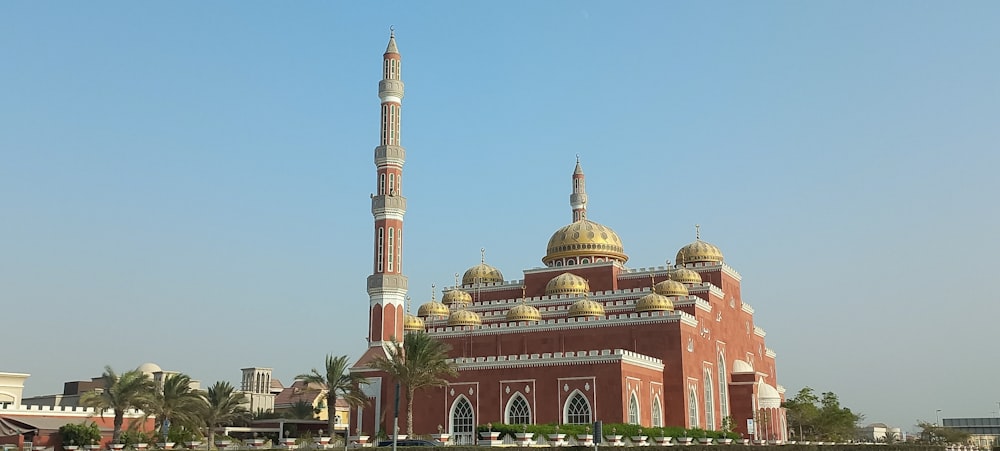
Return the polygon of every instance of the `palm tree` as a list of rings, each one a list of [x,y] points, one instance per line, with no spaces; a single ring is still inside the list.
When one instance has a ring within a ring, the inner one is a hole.
[[[155,415],[157,424],[165,440],[171,425],[191,430],[197,429],[199,421],[199,411],[204,405],[204,396],[200,391],[192,389],[190,376],[181,373],[167,376],[164,381],[162,390],[155,392],[153,399],[148,408],[146,413]]]
[[[321,384],[326,390],[325,399],[327,407],[328,425],[329,432],[333,435],[335,428],[336,402],[338,398],[344,399],[350,407],[357,407],[367,403],[367,396],[361,391],[361,386],[369,382],[359,374],[350,373],[348,356],[344,355],[337,357],[327,354],[325,362],[325,373],[320,373],[317,369],[313,368],[310,373],[301,374],[295,377],[309,384]]]
[[[101,378],[103,383],[102,389],[85,393],[80,400],[81,405],[101,410],[101,416],[105,410],[114,410],[114,425],[112,443],[119,443],[125,412],[130,409],[143,409],[151,403],[155,390],[155,384],[146,374],[138,370],[129,371],[119,375],[109,366],[105,366],[105,370]]]
[[[311,404],[303,400],[299,400],[291,404],[290,407],[284,416],[285,418],[309,420],[314,420],[318,409]]]
[[[246,401],[243,392],[236,392],[230,382],[220,381],[209,387],[205,394],[204,401],[202,405],[201,418],[208,431],[208,438],[209,448],[214,442],[215,428],[250,418],[250,413],[243,405]]]
[[[447,385],[446,376],[454,378],[458,374],[454,364],[448,360],[449,346],[425,333],[421,332],[412,332],[405,335],[405,340],[401,343],[393,339],[387,350],[387,356],[375,358],[368,366],[383,371],[394,377],[401,385],[405,386],[407,394],[407,434],[413,434],[413,400],[415,391],[427,387],[438,387]]]

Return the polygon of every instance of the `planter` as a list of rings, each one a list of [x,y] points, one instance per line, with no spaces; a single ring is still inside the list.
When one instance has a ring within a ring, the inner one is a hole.
[[[203,442],[199,441],[187,441],[189,442],[184,442],[185,447],[189,449],[193,449],[197,448],[201,446]]]
[[[606,435],[605,438],[608,442],[608,446],[624,446],[624,442],[622,441],[623,435],[613,434],[615,435]]]
[[[349,436],[349,440],[355,443],[360,447],[368,447],[372,445],[369,442],[370,436],[364,435]]]
[[[146,443],[136,443],[134,446],[135,449],[141,451],[145,450],[148,448],[148,444]]]
[[[713,440],[712,438],[704,437],[698,439],[699,443],[703,445],[711,445]]]
[[[692,443],[693,439],[692,437],[681,437],[676,439],[678,444],[683,445],[689,445]]]
[[[672,437],[668,436],[658,436],[653,438],[657,446],[672,446],[673,442]]]
[[[231,446],[232,445],[232,441],[228,440],[222,440],[220,441],[215,441],[215,446],[219,448],[226,448]]]
[[[740,439],[739,442],[740,444],[745,445],[749,445],[750,443],[750,439]]]
[[[551,446],[565,446],[568,444],[565,440],[566,434],[558,433],[548,434],[547,437]]]
[[[503,443],[499,438],[501,432],[486,431],[488,432],[479,432],[480,439],[478,442],[478,446],[499,446]]]
[[[245,441],[246,444],[254,448],[263,446],[265,439],[255,438],[253,439],[249,439]]]
[[[159,442],[161,443],[157,443],[157,447],[161,449],[168,450],[173,449],[176,443],[172,442]]]
[[[576,436],[577,440],[579,446],[594,446],[593,439],[593,435],[589,434],[580,434]]]
[[[733,443],[733,439],[729,438],[719,438],[721,439],[717,439],[717,441],[719,444],[728,445]]]
[[[773,445],[780,445],[784,442],[781,440],[770,440],[769,439],[768,444]]]
[[[756,445],[762,445],[766,444],[766,441],[764,440],[753,440],[753,444]]]
[[[314,437],[314,443],[318,445],[319,447],[324,448],[328,446],[330,442],[331,438],[332,437],[326,436],[320,436],[318,437]]]
[[[529,433],[526,432],[522,433],[515,433],[515,443],[519,446],[529,446],[534,444],[533,437],[534,439],[534,433]]]
[[[124,449],[125,445],[126,444],[110,444],[109,447],[109,449],[117,451]]]
[[[74,451],[80,448],[76,445],[65,445],[67,446],[63,446],[63,449],[67,451]]]
[[[431,438],[445,445],[449,445],[450,434],[443,433],[439,433],[437,434],[433,434],[432,433]]]
[[[638,435],[640,436],[630,436],[630,442],[631,440],[633,446],[647,446],[649,445],[647,441],[648,437],[649,436]]]

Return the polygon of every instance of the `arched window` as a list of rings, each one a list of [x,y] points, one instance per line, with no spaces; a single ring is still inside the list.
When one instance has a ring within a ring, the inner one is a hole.
[[[698,403],[697,398],[697,394],[695,386],[690,386],[689,389],[688,405],[689,415],[689,423],[688,427],[691,428],[699,427]]]
[[[661,408],[659,396],[655,396],[653,400],[651,411],[652,417],[652,427],[663,427]]]
[[[591,408],[588,400],[577,390],[567,401],[564,409],[565,415],[565,419],[564,423],[571,424],[591,424]]]
[[[638,399],[635,393],[633,392],[630,397],[628,412],[628,422],[631,424],[640,424],[639,410],[639,406]]]
[[[532,424],[531,419],[531,412],[527,401],[521,393],[516,393],[510,400],[507,407],[506,424]]]
[[[474,413],[471,404],[464,396],[460,396],[454,403],[452,409],[450,419],[450,432],[455,444],[466,445],[475,443],[474,437],[475,429]]]
[[[718,358],[719,387],[720,407],[720,412],[723,417],[729,416],[728,391],[728,380],[724,352],[720,351]]]
[[[590,263],[590,260],[587,258],[582,258],[580,261],[581,264],[586,264]]]
[[[378,233],[378,241],[377,264],[377,272],[381,273],[383,270],[384,244],[384,228],[379,226]]]
[[[390,227],[388,230],[388,272],[392,272],[393,270],[395,258],[394,250],[395,250],[394,232],[394,228]]]
[[[386,175],[385,173],[381,173],[379,176],[379,195],[385,195],[386,179],[385,181]]]
[[[390,196],[394,196],[396,195],[395,184],[395,174],[393,173],[389,173],[389,194]]]
[[[706,423],[706,429],[711,430],[716,430],[714,406],[714,392],[712,378],[712,372],[710,368],[704,368],[704,393],[705,401]]]

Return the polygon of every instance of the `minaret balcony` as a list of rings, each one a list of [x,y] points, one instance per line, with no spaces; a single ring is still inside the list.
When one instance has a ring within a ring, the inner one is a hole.
[[[393,163],[401,166],[405,160],[405,150],[403,147],[394,145],[382,145],[375,148],[375,165],[380,166],[386,164]]]
[[[402,196],[372,196],[372,214],[386,213],[387,212],[394,211],[400,213],[406,212],[406,198]]]
[[[379,97],[383,99],[390,97],[398,99],[402,99],[404,95],[404,84],[401,80],[389,79],[384,79],[379,82]]]

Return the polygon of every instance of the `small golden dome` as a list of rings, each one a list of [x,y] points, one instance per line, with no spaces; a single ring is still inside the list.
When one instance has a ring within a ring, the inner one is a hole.
[[[676,255],[676,261],[683,263],[710,262],[715,263],[723,261],[723,255],[721,251],[717,246],[699,239],[681,248]]]
[[[635,312],[662,311],[670,311],[674,310],[673,304],[667,296],[653,292],[642,297],[635,303]]]
[[[466,309],[458,309],[451,313],[448,320],[448,326],[477,326],[482,324],[482,321],[479,315]]]
[[[545,295],[576,294],[582,294],[590,292],[589,284],[587,280],[577,275],[567,272],[555,277],[548,282],[545,289]]]
[[[469,293],[457,288],[444,292],[442,299],[442,303],[447,306],[461,306],[470,304],[472,301],[472,297]]]
[[[702,279],[699,273],[693,270],[683,267],[679,267],[670,273],[670,279],[683,284],[701,284]]]
[[[512,308],[506,313],[506,321],[541,321],[541,316],[539,310],[532,306],[522,302]]]
[[[424,321],[420,318],[416,316],[409,314],[404,314],[404,331],[408,332],[415,331],[423,331],[425,327]]]
[[[462,278],[462,282],[463,286],[470,285],[479,284],[500,283],[505,282],[502,273],[496,268],[483,262],[468,269],[464,274]]]
[[[450,313],[449,307],[443,303],[432,300],[419,306],[417,317],[447,317]]]
[[[603,306],[601,303],[585,298],[575,302],[571,305],[567,316],[570,317],[603,317],[605,313]]]
[[[669,279],[658,283],[654,287],[654,292],[664,296],[686,296],[690,293],[684,284],[674,280]]]
[[[553,266],[555,261],[568,257],[587,257],[591,256],[604,257],[624,263],[629,259],[624,253],[622,242],[618,235],[610,228],[595,222],[586,219],[582,219],[559,229],[551,237],[548,243],[546,256],[541,260],[548,266]]]

